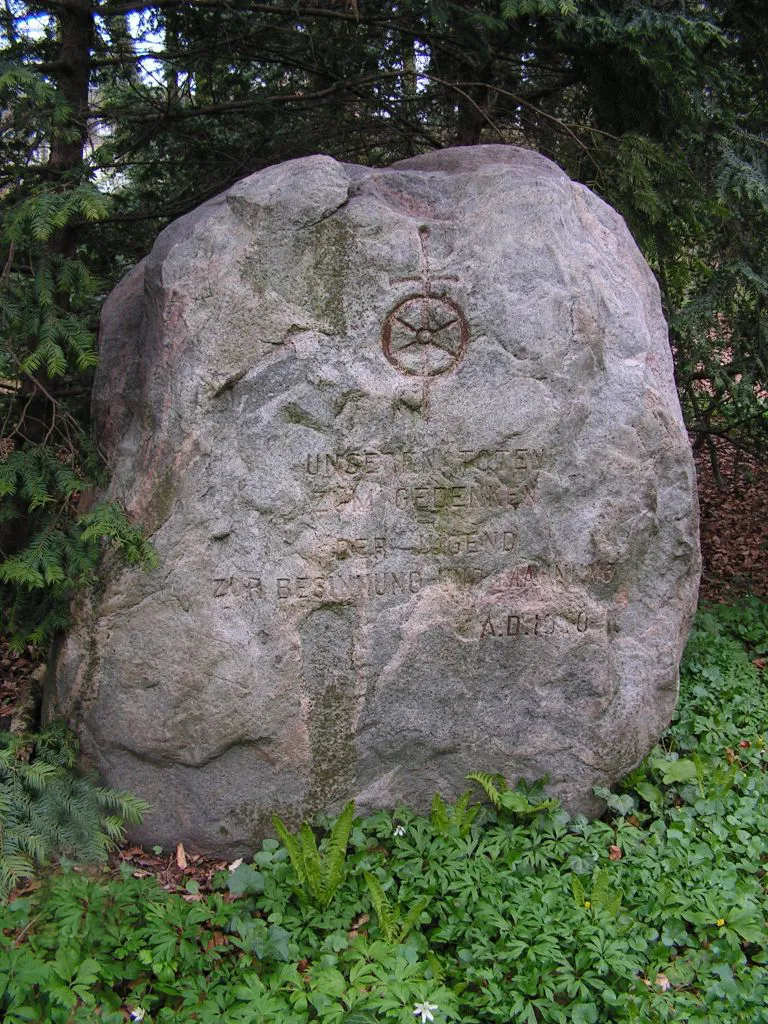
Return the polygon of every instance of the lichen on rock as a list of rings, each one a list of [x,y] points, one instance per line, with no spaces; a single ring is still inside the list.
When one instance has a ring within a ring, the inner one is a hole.
[[[84,750],[113,786],[132,790],[154,805],[137,838],[227,854],[253,849],[275,810],[291,822],[355,799],[361,811],[406,802],[426,810],[434,792],[458,796],[469,771],[501,772],[511,781],[549,776],[549,789],[574,811],[596,812],[593,786],[610,784],[638,762],[671,718],[678,665],[696,600],[699,568],[695,482],[655,280],[618,214],[550,162],[528,150],[491,146],[441,151],[375,171],[316,156],[266,169],[170,226],[105,304],[93,414],[113,471],[108,491],[151,531],[161,564],[152,573],[111,569],[96,600],[79,600],[72,628],[58,655],[54,704],[74,722]]]

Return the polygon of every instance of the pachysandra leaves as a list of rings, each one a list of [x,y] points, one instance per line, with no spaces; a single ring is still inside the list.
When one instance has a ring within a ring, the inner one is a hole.
[[[768,644],[766,605],[753,600],[736,611],[721,608],[700,616],[683,664],[681,708],[663,743],[625,786],[634,808],[629,816],[618,806],[602,821],[586,822],[549,809],[524,819],[502,808],[483,808],[467,836],[459,835],[456,807],[436,799],[430,819],[401,808],[350,823],[350,811],[324,827],[287,835],[288,847],[267,839],[253,859],[223,873],[205,896],[180,873],[173,895],[126,862],[120,879],[66,872],[0,910],[0,1009],[8,1021],[63,1024],[98,1007],[101,1020],[218,1021],[304,1024],[309,1019],[342,1024],[422,1019],[438,1024],[454,1021],[620,1024],[685,1020],[690,1024],[753,1024],[761,1019],[767,994],[766,892],[756,868],[768,849],[768,788],[765,744],[758,727],[767,714],[764,685],[751,656]],[[316,852],[327,876],[332,833],[338,850],[345,835],[342,877],[331,899],[321,905],[306,886],[306,848]],[[47,850],[34,829],[25,828],[22,851],[0,850],[9,885]],[[72,759],[72,750],[47,737],[39,759],[56,766],[54,775],[24,789],[22,816]],[[0,816],[9,821],[8,790],[0,785]],[[484,778],[500,794],[511,791],[500,777]]]

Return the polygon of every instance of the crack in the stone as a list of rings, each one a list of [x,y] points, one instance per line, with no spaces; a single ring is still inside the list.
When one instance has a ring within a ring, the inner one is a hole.
[[[355,193],[354,193],[351,185],[347,189],[347,194],[343,201],[331,209],[326,211],[317,219],[309,222],[305,225],[305,229],[311,228],[316,226],[332,217],[349,204]]]

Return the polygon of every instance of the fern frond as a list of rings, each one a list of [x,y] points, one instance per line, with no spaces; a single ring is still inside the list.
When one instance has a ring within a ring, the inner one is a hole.
[[[401,924],[398,937],[401,942],[403,942],[412,929],[418,922],[422,914],[429,904],[430,900],[429,896],[424,896],[415,901],[403,918]]]
[[[447,807],[440,794],[436,792],[433,797],[430,813],[430,822],[435,831],[445,833],[448,829],[450,822]]]
[[[322,902],[323,898],[322,872],[319,852],[316,839],[313,830],[307,822],[303,822],[299,834],[299,842],[304,868],[306,883],[312,895],[318,902]]]
[[[430,969],[432,977],[436,986],[442,985],[446,975],[446,970],[441,960],[429,949],[426,954],[426,959]]]
[[[365,871],[364,875],[374,909],[377,916],[379,928],[385,940],[390,943],[395,941],[395,925],[393,913],[380,882],[372,873]]]
[[[454,806],[452,816],[453,821],[458,828],[459,834],[463,837],[468,833],[477,815],[479,808],[475,806],[470,806],[470,802],[472,795],[470,791],[467,791],[459,797]]]
[[[290,861],[298,880],[303,886],[307,886],[307,877],[301,847],[296,837],[289,832],[283,822],[277,815],[272,815],[272,823],[278,837],[285,847],[288,852]]]
[[[337,889],[343,879],[348,845],[354,818],[354,802],[350,801],[345,807],[337,819],[331,832],[324,855],[323,864],[322,893],[321,897],[324,905],[328,905]]]
[[[466,776],[467,780],[476,782],[483,790],[487,798],[497,811],[502,809],[502,795],[508,788],[505,779],[499,774],[491,774],[483,772],[473,772]]]

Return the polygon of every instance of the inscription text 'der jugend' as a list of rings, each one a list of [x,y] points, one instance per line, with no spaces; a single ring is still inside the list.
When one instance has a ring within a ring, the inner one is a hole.
[[[215,580],[215,596],[261,600],[271,593],[278,605],[327,600],[352,600],[363,595],[374,598],[417,595],[427,584],[450,582],[473,587],[489,577],[489,567],[478,565],[445,566],[431,563],[434,556],[451,559],[497,553],[509,556],[515,549],[516,531],[512,522],[510,528],[480,529],[469,520],[463,529],[440,532],[419,527],[371,536],[318,536],[313,550],[330,571],[310,575],[279,573],[268,582],[257,578],[225,577]],[[459,516],[474,509],[510,507],[513,511],[526,491],[520,483],[476,485],[455,481],[458,474],[483,474],[484,478],[529,481],[545,463],[546,449],[525,447],[510,447],[495,449],[462,448],[421,451],[354,450],[309,454],[301,468],[311,480],[355,484],[366,479],[379,485],[372,493],[406,513],[446,509],[455,510]],[[480,637],[551,637],[585,633],[592,625],[584,612],[577,612],[574,622],[544,613],[533,614],[508,612],[497,622],[487,616],[480,620]],[[559,566],[518,565],[509,571],[507,585],[514,589],[538,588],[547,577],[558,586],[566,586],[566,572]],[[411,564],[394,571],[381,564],[391,552],[409,552]],[[418,480],[433,475],[450,483],[425,483]],[[394,488],[382,491],[381,484],[394,483]]]

